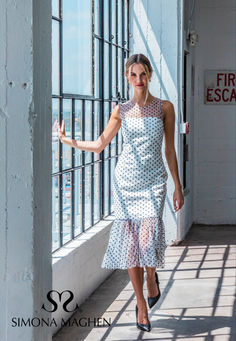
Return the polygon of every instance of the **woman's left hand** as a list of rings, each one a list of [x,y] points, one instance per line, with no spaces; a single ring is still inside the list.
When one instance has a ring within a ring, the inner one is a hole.
[[[61,126],[57,121],[58,129],[58,136],[61,141],[62,142],[63,142],[62,139],[66,137],[65,132],[65,122],[63,118]]]
[[[181,188],[177,189],[176,188],[173,194],[173,200],[174,208],[175,212],[176,212],[181,209],[184,203],[184,198]]]

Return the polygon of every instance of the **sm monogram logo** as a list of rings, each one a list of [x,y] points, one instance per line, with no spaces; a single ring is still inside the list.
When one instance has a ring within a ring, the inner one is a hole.
[[[69,312],[73,312],[80,307],[78,305],[77,303],[74,309],[75,310],[68,310],[67,307],[68,304],[73,301],[74,296],[73,292],[69,290],[65,290],[60,293],[59,292],[55,290],[52,290],[48,292],[47,297],[48,301],[53,304],[54,308],[51,310],[46,309],[44,302],[41,308],[48,312],[54,312],[57,310],[58,306],[57,302],[53,299],[51,295],[53,292],[57,293],[59,298],[59,302],[63,301],[62,300],[62,295],[65,293],[69,293],[69,298],[63,303],[63,307],[64,311]]]

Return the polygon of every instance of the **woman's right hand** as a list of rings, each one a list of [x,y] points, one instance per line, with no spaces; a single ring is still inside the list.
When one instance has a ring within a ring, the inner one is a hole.
[[[57,121],[58,131],[58,136],[62,143],[62,139],[66,137],[65,132],[65,123],[63,118],[62,125],[60,125]]]

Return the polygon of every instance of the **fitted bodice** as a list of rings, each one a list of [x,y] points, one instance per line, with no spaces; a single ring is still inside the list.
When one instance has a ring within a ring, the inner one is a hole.
[[[120,104],[120,116],[122,120],[121,128],[123,139],[123,149],[117,165],[118,168],[122,167],[124,173],[132,171],[141,176],[145,173],[149,183],[156,181],[156,183],[162,183],[166,182],[168,175],[163,162],[161,150],[162,146],[164,125],[163,119],[164,119],[161,100],[155,97],[150,104],[141,107],[130,100],[130,101]],[[127,178],[129,178],[129,174],[126,174]]]

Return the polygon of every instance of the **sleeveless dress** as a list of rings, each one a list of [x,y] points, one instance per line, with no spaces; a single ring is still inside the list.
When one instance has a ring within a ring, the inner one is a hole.
[[[165,250],[167,246],[165,236],[165,228],[162,218],[167,189],[167,181],[168,175],[163,162],[161,150],[162,146],[164,126],[164,116],[162,108],[162,100],[155,96],[150,104],[144,106],[140,106],[131,100],[124,103],[120,103],[120,116],[122,120],[121,127],[123,142],[123,148],[115,168],[112,183],[115,219],[110,230],[108,245],[101,266],[102,268],[115,269],[126,269],[137,266],[142,267],[147,266],[161,268],[165,268]]]

